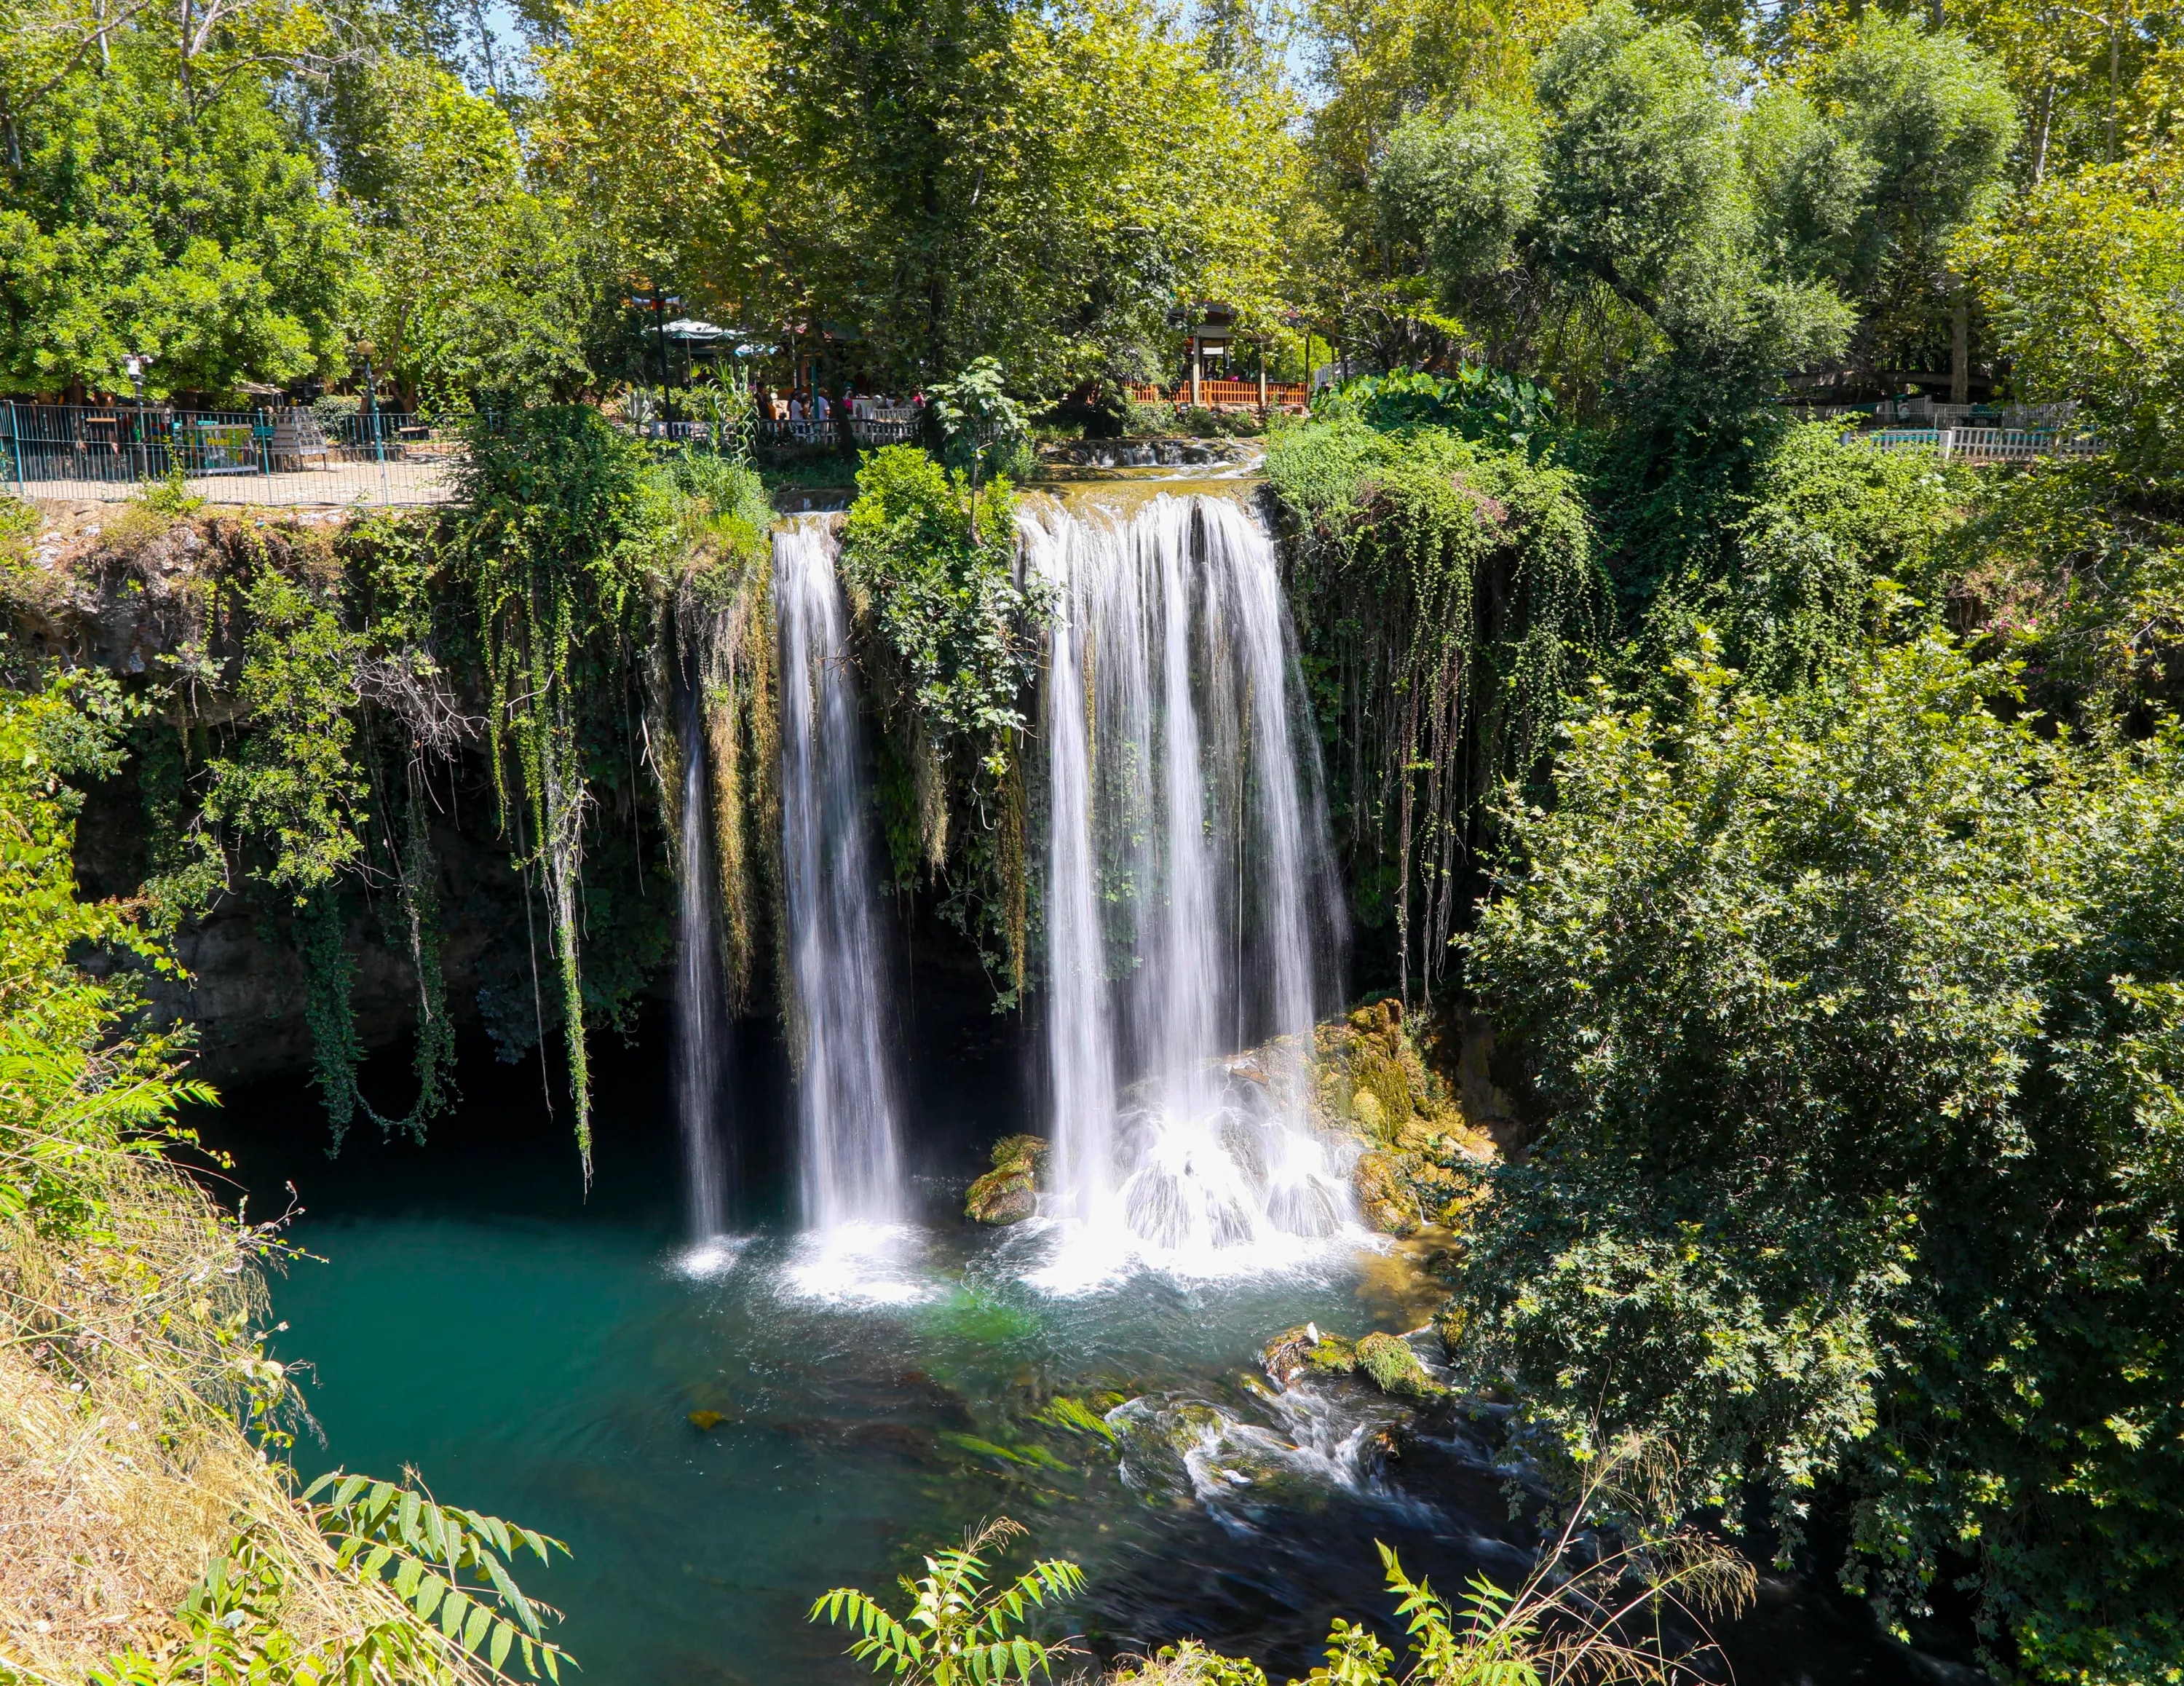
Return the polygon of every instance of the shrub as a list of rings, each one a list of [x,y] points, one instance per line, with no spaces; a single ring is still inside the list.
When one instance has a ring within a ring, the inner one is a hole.
[[[883,721],[883,803],[895,877],[906,885],[922,867],[937,875],[952,861],[964,871],[944,912],[980,940],[989,965],[1006,968],[1011,990],[1022,988],[1025,960],[1024,790],[1019,744],[1025,726],[1022,701],[1036,671],[1049,596],[1043,581],[1016,579],[1013,489],[1005,477],[975,490],[963,470],[947,470],[916,447],[897,445],[874,453],[858,472],[859,493],[844,527],[841,562],[856,595],[868,672]]]
[[[1868,652],[1791,697],[1737,679],[1702,644],[1658,711],[1600,698],[1557,762],[1553,808],[1511,807],[1512,847],[1467,953],[1468,977],[1521,1057],[1545,1132],[1526,1161],[1494,1168],[1462,1265],[1458,1365],[1512,1379],[1540,1441],[1582,1457],[1625,1431],[1663,1437],[1685,1470],[1664,1506],[1719,1503],[1733,1517],[1756,1489],[1793,1550],[1817,1494],[1826,1493],[1852,1536],[1843,1577],[1899,1628],[1969,1555],[1984,1629],[2025,1676],[2092,1683],[2164,1678],[2184,1665],[2184,1549],[2170,1519],[2184,1505],[2184,1450],[2170,1334],[2184,1309],[2173,1264],[2184,1055],[2184,732],[2170,725],[2143,745],[2083,751],[2017,717],[2014,675],[1935,636]]]
[[[1022,1633],[1028,1608],[1039,1609],[1081,1591],[1084,1578],[1076,1565],[1059,1559],[1038,1561],[1011,1584],[997,1589],[986,1586],[989,1549],[1024,1532],[1022,1526],[1003,1516],[967,1533],[961,1547],[944,1549],[927,1558],[928,1573],[905,1586],[914,1601],[905,1616],[898,1619],[869,1595],[852,1588],[836,1588],[816,1600],[807,1619],[845,1625],[860,1633],[849,1655],[908,1686],[994,1686],[1012,1676],[1028,1685],[1034,1671],[1050,1677],[1053,1661],[1074,1649],[1066,1642],[1044,1643]]]

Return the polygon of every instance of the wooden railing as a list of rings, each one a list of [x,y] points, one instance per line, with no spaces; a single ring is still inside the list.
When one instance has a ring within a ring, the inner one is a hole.
[[[1280,409],[1303,409],[1309,403],[1306,388],[1301,384],[1268,382],[1262,387],[1258,381],[1205,378],[1198,381],[1198,394],[1194,400],[1191,383],[1186,380],[1171,389],[1151,384],[1134,385],[1126,389],[1129,397],[1135,403],[1173,404],[1178,406],[1267,408]]]

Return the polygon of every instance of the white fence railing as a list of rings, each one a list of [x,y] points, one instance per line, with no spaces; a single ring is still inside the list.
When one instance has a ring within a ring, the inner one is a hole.
[[[1923,429],[1886,428],[1869,432],[1849,431],[1841,436],[1844,443],[1864,442],[1882,450],[1918,449],[1932,450],[1942,459],[1982,462],[2023,461],[2045,457],[2093,454],[2101,448],[2090,435],[2063,433],[2045,430],[1990,427],[1964,428],[1945,427]]]

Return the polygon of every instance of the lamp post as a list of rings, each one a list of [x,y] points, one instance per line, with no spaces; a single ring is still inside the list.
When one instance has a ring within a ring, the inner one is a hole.
[[[125,358],[125,366],[132,381],[136,412],[134,420],[136,433],[135,443],[142,471],[149,473],[148,442],[145,437],[143,374],[155,359],[149,354],[132,352]]]
[[[652,291],[652,303],[661,379],[663,426],[664,437],[672,437],[672,420],[671,375],[664,324],[665,299],[656,284]]]
[[[653,314],[661,387],[662,437],[671,437],[671,374],[664,312],[668,306],[681,307],[683,301],[677,296],[666,295],[655,281],[633,275],[628,278],[632,287],[643,290],[625,298],[625,307],[640,311],[649,309]]]
[[[382,461],[378,421],[376,403],[376,380],[372,364],[376,346],[370,339],[357,341],[356,349],[364,364],[363,409],[376,462]]]

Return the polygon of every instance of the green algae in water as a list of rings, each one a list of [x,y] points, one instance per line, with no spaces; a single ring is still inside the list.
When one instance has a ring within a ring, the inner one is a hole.
[[[943,1298],[920,1306],[912,1322],[916,1334],[923,1340],[964,1344],[982,1349],[1004,1348],[1031,1343],[1043,1333],[1044,1325],[1034,1311],[970,1286],[958,1286]]]

